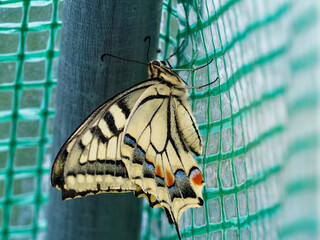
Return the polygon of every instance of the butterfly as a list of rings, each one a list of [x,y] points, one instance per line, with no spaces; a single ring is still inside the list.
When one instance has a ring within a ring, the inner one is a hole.
[[[61,190],[63,200],[107,192],[134,192],[136,197],[145,197],[152,208],[160,207],[165,210],[170,224],[174,224],[180,240],[179,221],[182,214],[187,208],[196,208],[203,205],[202,189],[204,185],[203,177],[200,169],[192,154],[198,156],[202,154],[202,141],[200,133],[187,100],[188,96],[186,84],[167,60],[169,67],[164,61],[154,60],[147,64],[149,78],[112,98],[96,109],[65,142],[54,160],[51,172],[51,185]]]

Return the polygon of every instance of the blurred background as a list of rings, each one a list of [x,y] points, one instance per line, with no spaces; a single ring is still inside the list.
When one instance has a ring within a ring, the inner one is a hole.
[[[179,0],[163,1],[161,17],[158,59],[165,60],[184,40],[185,44],[178,56],[172,59],[172,64],[180,68],[194,68],[215,59],[209,66],[193,73],[181,71],[180,75],[192,86],[200,86],[210,82],[219,76],[219,81],[211,86],[190,91],[190,102],[204,141],[204,156],[196,158],[202,168],[206,184],[203,193],[205,205],[198,209],[189,209],[183,214],[180,224],[183,239],[209,240],[228,239],[319,239],[319,152],[319,104],[320,2],[315,0]],[[0,0],[0,240],[13,240],[46,239],[50,182],[49,177],[52,159],[53,125],[56,108],[56,95],[63,2],[56,0],[38,1]],[[169,225],[162,209],[152,209],[145,203],[143,209],[141,224],[141,239],[177,239],[175,229]]]

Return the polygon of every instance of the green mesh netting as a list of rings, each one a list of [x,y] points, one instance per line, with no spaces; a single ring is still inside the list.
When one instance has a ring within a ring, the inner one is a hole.
[[[203,208],[186,210],[180,222],[182,236],[186,239],[314,239],[318,238],[317,185],[317,165],[319,141],[319,133],[315,126],[319,120],[319,85],[317,81],[319,74],[319,38],[314,35],[319,28],[317,1],[261,0],[189,0],[177,2],[169,0],[164,2],[160,38],[161,60],[170,55],[184,39],[185,43],[180,55],[172,60],[173,65],[184,67],[195,67],[206,63],[213,58],[214,62],[207,67],[194,73],[181,72],[181,76],[191,85],[198,86],[208,83],[219,76],[219,82],[205,88],[191,91],[192,108],[197,119],[204,142],[204,156],[197,159],[202,167],[206,183],[204,191],[205,204]],[[62,1],[28,1],[8,0],[0,2],[0,239],[43,239],[46,227],[45,208],[49,183],[48,177],[50,165],[56,74]],[[162,209],[152,209],[146,205],[143,214],[142,239],[177,239],[176,231],[168,223]]]
[[[56,71],[59,41],[59,29],[61,25],[61,12],[62,2],[56,1],[0,1],[0,239],[35,239],[42,236],[46,228],[45,207],[48,197],[51,150],[53,120],[55,104],[54,94],[56,82]]]
[[[188,43],[177,62],[182,67],[195,67],[204,64],[213,58],[214,62],[208,68],[183,76],[193,85],[198,86],[211,82],[219,75],[220,82],[209,87],[191,91],[192,106],[204,140],[205,155],[197,160],[202,166],[206,184],[204,191],[205,207],[186,211],[180,222],[184,239],[316,239],[318,218],[311,206],[315,207],[317,178],[315,169],[317,153],[318,132],[313,131],[311,135],[303,130],[307,118],[309,125],[308,130],[315,129],[317,120],[309,120],[317,105],[316,76],[310,74],[309,67],[316,68],[318,55],[312,50],[317,48],[315,39],[307,53],[297,54],[304,51],[305,32],[307,28],[315,29],[318,14],[314,3],[304,4],[299,1],[210,0],[204,1],[173,1],[169,0],[164,3],[162,21],[160,46],[164,50],[163,59],[184,40]],[[169,226],[162,210],[150,210],[146,203],[143,218],[143,228],[142,239],[178,239],[174,228]],[[293,116],[300,116],[297,121],[291,121]],[[303,112],[304,108],[310,108],[308,113]],[[305,90],[302,94],[297,94],[301,89]],[[294,134],[298,127],[300,134]],[[301,34],[299,41],[297,34]],[[295,101],[292,105],[291,98]],[[314,159],[308,162],[302,161]],[[298,78],[296,72],[300,73]]]

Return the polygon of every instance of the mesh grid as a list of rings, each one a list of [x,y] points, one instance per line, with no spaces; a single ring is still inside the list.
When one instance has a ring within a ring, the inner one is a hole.
[[[170,0],[164,3],[162,21],[160,46],[163,50],[163,59],[170,54],[168,49],[176,49],[184,38],[187,45],[178,59],[172,60],[181,68],[196,67],[206,63],[213,58],[214,62],[206,68],[191,74],[182,75],[192,86],[199,86],[211,82],[219,75],[219,83],[191,92],[192,107],[204,141],[204,156],[197,159],[202,167],[206,184],[204,191],[205,206],[201,208],[186,211],[180,221],[182,237],[186,239],[247,239],[268,236],[272,239],[277,238],[277,228],[274,219],[280,208],[281,204],[277,183],[283,164],[283,153],[277,146],[281,144],[285,127],[285,108],[284,95],[286,88],[285,80],[275,74],[287,65],[281,62],[287,51],[288,39],[284,32],[279,31],[291,5],[285,1],[272,1],[256,3],[255,1],[185,1],[176,3]],[[150,211],[147,205],[143,217],[143,239],[176,239],[177,236],[173,228],[168,232],[169,225],[162,211]]]
[[[287,95],[288,117],[290,120],[287,125],[288,148],[283,170],[284,179],[283,194],[282,199],[284,203],[281,212],[281,218],[279,236],[283,239],[319,239],[319,213],[318,209],[319,197],[319,164],[317,163],[319,159],[319,91],[319,51],[314,49],[319,49],[319,3],[316,1],[303,2],[294,0],[292,3],[291,25],[292,29],[290,33],[291,40],[291,50],[288,54],[290,71],[288,77],[289,79]]]
[[[34,239],[41,236],[46,228],[45,210],[48,197],[50,158],[50,148],[52,140],[52,128],[54,109],[54,94],[56,82],[56,68],[58,53],[58,47],[59,29],[61,25],[61,2],[57,1],[0,1],[0,106],[0,222],[0,239]]]
[[[317,81],[319,74],[319,54],[314,50],[319,48],[319,39],[314,37],[315,29],[320,29],[315,23],[319,21],[316,1],[282,0],[259,1],[251,0],[165,0],[163,6],[159,58],[164,60],[185,40],[184,45],[179,55],[170,60],[172,65],[184,68],[196,67],[207,63],[211,59],[215,60],[209,66],[194,73],[180,72],[181,76],[192,86],[204,85],[219,76],[219,82],[208,87],[190,91],[190,99],[204,142],[204,156],[197,159],[203,171],[206,184],[203,194],[205,201],[204,208],[190,209],[183,214],[180,224],[183,239],[207,239],[316,239],[318,235],[318,214],[314,209],[318,196],[316,161],[318,157],[319,133],[313,129],[319,119],[314,117],[319,105],[319,85]],[[0,4],[0,239],[43,239],[46,227],[46,203],[48,199],[49,175],[56,82],[62,7],[62,1],[54,0],[39,1],[33,0],[2,0]],[[145,204],[142,222],[142,239],[177,239],[175,229],[169,225],[162,209],[152,209]]]

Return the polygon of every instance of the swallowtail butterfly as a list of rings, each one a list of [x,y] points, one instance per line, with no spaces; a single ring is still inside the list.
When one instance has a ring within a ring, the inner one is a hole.
[[[179,221],[182,214],[187,208],[196,208],[203,205],[202,189],[204,185],[203,177],[198,165],[191,153],[199,156],[202,152],[202,140],[197,125],[187,101],[188,93],[185,83],[168,62],[169,68],[163,61],[153,60],[147,64],[148,68],[149,79],[115,96],[96,109],[66,141],[55,158],[51,173],[51,184],[62,191],[63,200],[106,192],[134,192],[136,197],[145,197],[151,207],[162,207],[166,212],[169,222],[175,225],[180,240]]]

